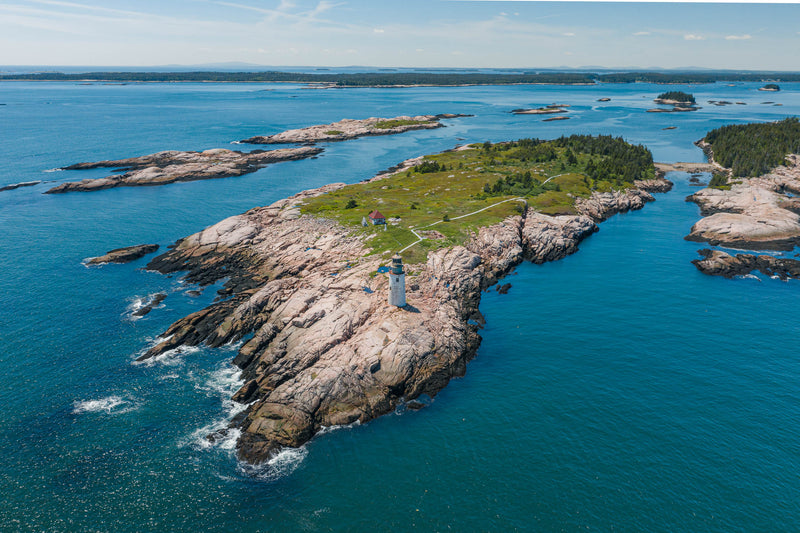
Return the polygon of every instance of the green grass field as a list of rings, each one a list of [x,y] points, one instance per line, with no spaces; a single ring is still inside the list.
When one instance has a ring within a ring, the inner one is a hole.
[[[497,223],[510,216],[522,213],[526,203],[538,211],[548,214],[573,214],[574,197],[588,197],[593,190],[609,190],[633,184],[590,179],[585,171],[588,160],[599,162],[606,156],[577,153],[570,154],[567,148],[551,147],[548,142],[538,146],[550,150],[547,161],[537,161],[530,148],[505,144],[492,145],[487,144],[426,156],[420,166],[383,179],[351,185],[306,201],[302,213],[333,219],[365,235],[373,254],[392,255],[418,240],[411,229],[426,231],[427,227],[442,234],[442,238],[426,238],[402,253],[405,263],[424,262],[429,251],[464,243],[481,227]],[[377,208],[387,219],[387,225],[361,227],[362,219]],[[525,201],[509,201],[463,218],[456,218],[513,198],[524,198]],[[524,173],[529,173],[523,183],[514,182]],[[400,219],[395,225],[391,218]],[[544,149],[536,147],[536,154]]]

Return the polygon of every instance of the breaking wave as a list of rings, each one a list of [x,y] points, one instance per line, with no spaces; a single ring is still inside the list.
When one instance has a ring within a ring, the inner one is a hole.
[[[300,465],[309,453],[305,445],[298,448],[283,448],[272,458],[266,462],[259,465],[252,465],[240,462],[239,469],[241,473],[249,477],[257,479],[261,481],[271,482],[292,474]]]
[[[166,351],[158,355],[142,361],[134,360],[133,365],[155,366],[157,365],[170,366],[181,366],[184,362],[184,356],[194,354],[199,352],[203,349],[198,346],[193,346],[181,345]],[[137,358],[144,354],[150,349],[166,339],[162,338],[156,338],[146,347],[134,356]]]
[[[73,403],[73,413],[76,414],[102,412],[109,414],[120,414],[136,409],[131,401],[118,396],[110,396],[108,397],[95,400],[77,401]]]

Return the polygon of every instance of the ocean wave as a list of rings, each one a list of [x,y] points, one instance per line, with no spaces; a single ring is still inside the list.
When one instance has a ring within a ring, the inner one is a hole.
[[[228,428],[231,419],[247,408],[251,404],[244,404],[233,401],[231,397],[241,388],[244,383],[241,370],[229,363],[225,363],[215,371],[202,374],[197,377],[191,376],[195,381],[195,389],[203,392],[210,396],[220,397],[223,412],[221,417],[194,431],[185,444],[200,449],[215,448],[230,451],[235,450],[235,445],[241,433],[239,429]],[[209,435],[214,435],[210,440]]]
[[[282,448],[276,455],[266,462],[258,465],[253,465],[246,463],[240,462],[238,466],[240,472],[249,477],[257,479],[261,481],[271,482],[287,476],[293,473],[300,465],[309,453],[305,445],[298,448]]]
[[[43,172],[48,173],[59,172],[65,170],[62,168],[50,168],[52,169],[47,169],[43,170]]]
[[[360,419],[349,424],[326,426],[321,426],[319,430],[315,436],[323,435],[335,431],[343,429],[351,429],[361,425]]]
[[[181,345],[166,351],[160,354],[142,361],[134,360],[132,364],[136,365],[151,366],[161,365],[166,366],[179,366],[184,364],[184,356],[194,354],[200,352],[202,348],[198,346],[193,346]],[[157,339],[135,355],[135,358],[142,356],[150,349],[166,339]]]
[[[108,414],[121,414],[136,409],[131,401],[118,396],[110,396],[108,397],[95,400],[77,401],[73,403],[73,413],[78,414],[100,412],[104,412]]]
[[[131,302],[126,307],[124,314],[128,320],[134,321],[143,318],[147,313],[137,315],[137,312],[146,307],[151,305],[151,309],[157,309],[164,308],[166,304],[163,303],[163,298],[158,304],[153,305],[156,301],[157,297],[163,295],[164,293],[159,292],[149,294],[146,296],[135,296],[127,301]]]

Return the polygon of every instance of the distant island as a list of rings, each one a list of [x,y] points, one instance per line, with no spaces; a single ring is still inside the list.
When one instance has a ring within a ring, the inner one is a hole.
[[[512,142],[475,144],[403,162],[396,171],[355,185],[331,184],[234,216],[177,242],[169,251],[151,260],[146,268],[167,274],[184,271],[186,281],[206,286],[224,280],[223,299],[172,324],[141,360],[167,356],[178,346],[205,343],[213,347],[244,340],[234,360],[246,382],[232,399],[248,406],[223,431],[207,436],[212,441],[236,429],[238,457],[253,464],[267,460],[285,446],[300,447],[324,427],[369,421],[425,394],[433,396],[453,377],[463,375],[481,340],[478,331],[480,294],[524,260],[540,263],[559,259],[576,251],[580,241],[597,230],[596,223],[616,213],[641,208],[654,198],[646,191],[667,191],[672,184],[656,177],[650,150],[609,136],[574,135],[550,141],[527,139]],[[393,255],[391,276],[403,276],[406,300],[396,306],[388,304],[387,264]]]
[[[252,144],[312,144],[323,141],[328,142],[351,140],[362,136],[388,135],[423,129],[433,129],[445,126],[439,120],[466,117],[470,115],[454,114],[441,114],[439,115],[402,116],[391,118],[345,119],[337,122],[323,125],[317,125],[299,129],[288,130],[277,134],[265,136],[255,136],[237,142]]]
[[[759,91],[771,91],[773,92],[780,91],[780,89],[779,85],[771,83],[772,84],[767,84],[759,89]]]
[[[661,94],[654,99],[654,103],[669,105],[679,105],[686,106],[695,105],[696,101],[693,95],[680,91],[670,91]]]
[[[150,82],[274,82],[313,84],[319,87],[382,87],[538,84],[591,85],[601,83],[646,83],[667,84],[712,83],[729,81],[774,82],[800,82],[800,73],[764,72],[739,73],[718,71],[676,72],[631,72],[609,73],[559,72],[525,72],[517,74],[507,73],[500,74],[473,72],[442,73],[438,72],[386,72],[340,73],[303,73],[274,71],[258,72],[227,72],[199,71],[195,72],[86,72],[82,73],[40,72],[25,74],[6,74],[0,76],[0,81],[23,80],[36,81],[113,82],[117,83]]]
[[[118,187],[166,185],[170,183],[241,176],[277,162],[299,160],[322,154],[323,148],[304,146],[297,148],[284,148],[270,151],[260,150],[245,152],[222,149],[211,149],[200,152],[188,151],[165,151],[148,155],[117,160],[78,163],[64,167],[60,170],[82,170],[100,168],[111,168],[125,170],[122,174],[63,183],[48,190],[46,194],[95,191]],[[441,114],[410,117],[404,116],[389,118],[371,118],[359,120],[345,119],[336,123],[285,131],[274,135],[253,137],[237,142],[256,144],[275,144],[280,143],[312,145],[320,141],[343,141],[369,135],[392,135],[420,129],[442,128],[441,119],[461,117],[467,115]],[[23,183],[7,187],[11,189],[27,185]]]

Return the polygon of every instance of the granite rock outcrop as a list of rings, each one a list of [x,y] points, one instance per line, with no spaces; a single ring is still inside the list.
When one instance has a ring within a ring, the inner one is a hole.
[[[686,199],[698,204],[704,218],[694,224],[686,239],[692,241],[707,242],[712,245],[722,245],[733,248],[754,249],[789,250],[800,243],[800,200],[793,195],[800,194],[800,157],[791,154],[787,159],[787,165],[778,167],[771,172],[756,178],[746,179],[732,184],[729,190],[713,188],[702,189]]]

